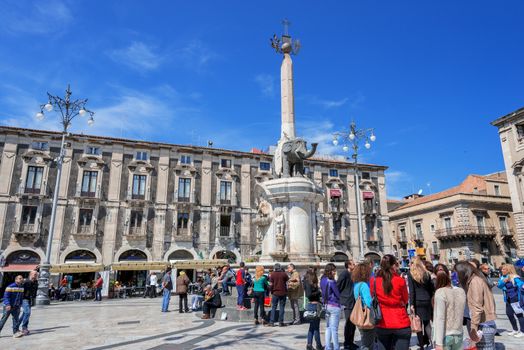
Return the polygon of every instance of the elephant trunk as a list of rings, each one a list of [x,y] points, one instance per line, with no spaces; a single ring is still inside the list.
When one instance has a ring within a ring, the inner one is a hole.
[[[306,159],[311,157],[315,154],[318,144],[319,143],[312,143],[311,146],[312,146],[310,150],[305,154],[303,158]]]

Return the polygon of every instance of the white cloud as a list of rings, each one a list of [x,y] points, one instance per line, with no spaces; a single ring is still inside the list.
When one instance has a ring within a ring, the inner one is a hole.
[[[255,76],[254,80],[258,85],[260,89],[262,94],[265,96],[270,97],[274,96],[275,92],[275,79],[272,75],[268,74],[259,74]]]
[[[302,98],[314,105],[318,105],[326,109],[338,108],[345,105],[349,105],[349,107],[353,109],[357,108],[365,101],[365,97],[359,92],[353,97],[346,97],[338,99],[326,99],[313,95],[307,95]]]
[[[54,34],[61,32],[72,22],[73,16],[69,8],[64,2],[52,0],[43,2],[36,2],[31,5],[24,4],[18,1],[9,1],[2,4],[2,11],[0,11],[0,26],[1,30],[13,35],[20,34],[33,34],[37,35]]]
[[[220,56],[200,40],[193,40],[189,42],[183,47],[174,50],[172,55],[170,55],[175,61],[179,61],[186,66],[195,70],[200,71],[204,70],[207,65],[214,60],[219,58]]]
[[[162,56],[156,53],[153,47],[142,42],[136,41],[125,48],[112,51],[108,54],[115,62],[124,64],[133,69],[140,71],[150,71],[158,68],[164,59]]]
[[[102,104],[91,99],[87,107],[95,112],[94,118],[96,123],[91,127],[87,126],[87,117],[77,117],[72,123],[71,131],[76,133],[138,139],[161,140],[168,140],[186,132],[179,129],[180,121],[189,119],[199,112],[197,108],[193,107],[190,97],[181,96],[172,87],[163,85],[146,93],[114,86],[113,91],[116,96],[112,101]],[[20,89],[4,85],[0,87],[0,104],[4,105],[6,111],[0,120],[0,124],[19,127],[49,130],[61,130],[60,119],[56,113],[46,113],[46,118],[42,121],[36,120],[34,116],[38,110],[40,103]]]
[[[304,139],[310,144],[314,142],[319,143],[315,157],[323,156],[332,156],[340,153],[341,150],[339,146],[334,146],[332,142],[333,139],[334,127],[333,123],[327,120],[308,120],[310,121],[301,122],[299,126],[299,132]]]
[[[388,198],[396,199],[400,199],[414,191],[413,186],[413,179],[411,175],[404,171],[400,170],[387,170],[385,174],[385,178],[387,187]]]

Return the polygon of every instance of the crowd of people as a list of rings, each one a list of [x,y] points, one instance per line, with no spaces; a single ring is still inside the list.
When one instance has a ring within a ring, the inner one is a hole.
[[[222,307],[222,297],[231,295],[231,288],[235,287],[237,292],[237,310],[242,311],[252,310],[255,325],[263,325],[269,327],[295,325],[305,322],[309,323],[306,349],[373,349],[377,346],[382,349],[409,349],[412,334],[416,336],[419,349],[463,349],[466,344],[476,344],[476,349],[494,349],[494,338],[497,332],[495,306],[492,288],[498,287],[503,291],[507,315],[514,330],[507,334],[519,338],[524,336],[524,282],[511,264],[504,264],[501,269],[502,274],[497,283],[491,279],[489,269],[475,260],[457,262],[452,269],[443,264],[433,264],[418,257],[412,258],[408,271],[402,272],[398,260],[392,255],[385,255],[377,266],[368,261],[357,263],[347,261],[344,268],[337,270],[335,263],[327,263],[320,275],[315,266],[311,267],[301,276],[293,263],[283,266],[277,263],[266,271],[262,265],[256,266],[253,277],[243,262],[235,272],[228,264],[218,269],[205,271],[198,279],[196,284],[191,284],[182,270],[175,280],[176,293],[179,297],[179,312],[203,310],[203,319],[213,318],[217,308]],[[164,302],[163,311],[167,311],[173,283],[168,270],[164,277]],[[289,325],[283,321],[288,299],[292,315],[292,321]],[[339,341],[339,324],[343,322],[344,341]],[[192,298],[189,308],[187,302],[188,288],[192,289]],[[356,345],[354,340],[357,329],[360,334],[360,344]],[[320,331],[321,325],[325,325],[325,337],[321,340]]]
[[[184,271],[178,271],[178,276],[172,276],[172,268],[167,268],[160,280],[154,272],[149,275],[147,295],[155,298],[157,282],[161,283],[162,297],[162,312],[167,312],[173,290],[178,297],[180,313],[202,310],[202,319],[213,318],[218,308],[222,307],[222,298],[231,295],[231,288],[235,287],[237,292],[237,311],[253,311],[254,324],[270,327],[290,325],[283,322],[288,299],[291,307],[292,317],[291,325],[309,323],[306,348],[310,350],[355,349],[409,349],[412,334],[416,334],[419,349],[463,349],[466,344],[475,344],[476,349],[494,349],[497,331],[495,303],[492,288],[501,288],[504,298],[505,310],[512,327],[507,335],[524,339],[524,268],[518,273],[513,264],[502,264],[499,281],[492,280],[490,270],[476,260],[458,262],[451,270],[444,264],[434,265],[415,256],[410,262],[409,270],[403,272],[395,256],[387,254],[383,256],[378,266],[367,260],[356,264],[348,260],[340,270],[332,262],[325,265],[320,275],[316,267],[309,267],[302,276],[293,263],[283,266],[277,262],[267,272],[263,265],[256,266],[253,277],[243,262],[235,272],[229,264],[216,270],[208,269],[192,283]],[[3,313],[0,322],[0,332],[10,316],[13,324],[13,334],[16,338],[30,334],[28,327],[31,310],[38,288],[38,271],[32,271],[27,279],[19,276],[6,288],[3,298]],[[95,301],[100,301],[103,279],[98,275],[93,284],[95,291]],[[339,341],[339,326],[342,318],[344,341]],[[357,328],[360,334],[360,346],[354,343]],[[320,337],[321,325],[325,325],[325,338]],[[192,299],[188,303],[188,293]]]

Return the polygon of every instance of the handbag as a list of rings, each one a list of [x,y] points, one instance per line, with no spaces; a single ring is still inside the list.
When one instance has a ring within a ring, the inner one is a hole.
[[[375,320],[372,318],[370,309],[362,303],[362,300],[359,289],[359,294],[354,307],[350,315],[350,320],[354,325],[360,329],[368,330],[375,328]]]
[[[413,310],[409,315],[411,331],[414,333],[422,332],[422,323],[420,318],[416,313],[416,307],[417,306],[413,305]],[[416,299],[415,288],[412,288],[414,297],[413,299],[416,304]],[[411,306],[410,309],[411,311]]]
[[[371,310],[370,308],[371,316],[375,321],[375,325],[376,324],[383,318],[376,292],[376,276],[374,279],[374,289],[372,297]]]
[[[414,313],[411,313],[409,316],[412,333],[415,333],[422,332],[422,323],[420,317]]]
[[[305,307],[303,315],[303,319],[307,322],[309,322],[317,320],[321,318],[322,305],[319,303],[309,303],[305,305]]]

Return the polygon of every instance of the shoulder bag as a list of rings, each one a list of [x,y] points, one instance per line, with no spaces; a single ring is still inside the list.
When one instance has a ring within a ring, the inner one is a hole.
[[[422,332],[422,323],[420,318],[416,313],[416,305],[412,305],[410,306],[413,306],[413,310],[411,310],[411,307],[409,307],[410,311],[409,317],[410,321],[410,326],[413,334],[414,333]],[[416,295],[415,290],[416,288],[414,283],[412,283],[413,285],[412,292],[414,297],[413,298],[415,304],[416,304]],[[411,280],[414,281],[412,276],[410,276]]]
[[[382,314],[378,300],[376,290],[377,292],[376,285],[376,277],[374,277],[374,291],[372,296],[371,315],[375,321],[375,325],[376,324],[381,320],[382,320]]]
[[[317,320],[321,318],[322,316],[322,304],[318,303],[311,303],[308,299],[306,303],[306,299],[305,290],[304,292],[304,303],[303,307],[304,307],[303,319],[307,322],[309,322]]]
[[[358,297],[356,301],[353,309],[350,315],[350,320],[354,325],[360,329],[368,330],[375,328],[375,321],[371,315],[371,311],[368,307],[363,304],[360,291],[361,291],[361,287],[359,289]]]

